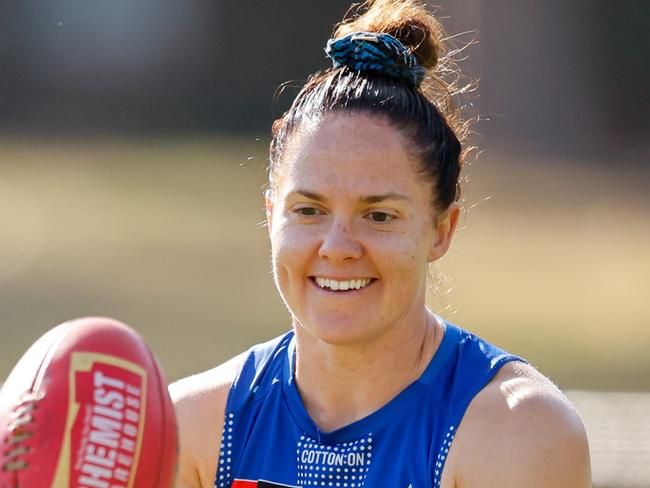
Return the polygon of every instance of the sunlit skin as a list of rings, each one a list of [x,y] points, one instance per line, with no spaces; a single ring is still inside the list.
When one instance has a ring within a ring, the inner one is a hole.
[[[267,199],[274,274],[278,288],[292,315],[298,346],[296,378],[307,408],[321,427],[330,430],[357,419],[379,408],[420,375],[433,354],[442,333],[440,325],[427,309],[425,303],[428,264],[442,256],[448,248],[458,216],[457,205],[441,212],[433,207],[432,183],[423,179],[404,138],[385,120],[376,116],[340,113],[331,115],[294,137],[276,176],[274,190]],[[370,280],[368,285],[358,290],[336,291],[320,287],[315,279]]]

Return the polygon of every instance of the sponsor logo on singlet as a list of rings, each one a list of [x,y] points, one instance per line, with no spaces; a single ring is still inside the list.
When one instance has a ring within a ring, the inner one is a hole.
[[[301,436],[297,442],[296,457],[298,472],[298,486],[310,488],[315,487],[363,488],[373,458],[373,436],[369,433],[366,437],[346,442],[335,444],[324,444],[306,435]]]
[[[255,481],[245,480],[239,480],[235,479],[232,488],[301,488],[291,485],[281,484],[264,480]]]

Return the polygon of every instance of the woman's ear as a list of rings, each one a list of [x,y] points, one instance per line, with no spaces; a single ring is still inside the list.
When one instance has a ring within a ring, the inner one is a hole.
[[[435,234],[430,249],[428,258],[429,262],[435,261],[444,255],[447,251],[451,243],[452,238],[457,225],[460,214],[460,206],[454,201],[444,212],[438,215],[435,222]]]

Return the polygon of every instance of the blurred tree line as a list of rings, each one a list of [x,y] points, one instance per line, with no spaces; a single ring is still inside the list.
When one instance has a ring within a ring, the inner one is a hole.
[[[0,3],[0,135],[118,134],[123,135],[267,131],[271,121],[288,106],[290,95],[272,101],[277,86],[288,80],[304,80],[308,74],[329,64],[322,50],[326,40],[351,3],[346,0],[288,0],[239,2],[231,0],[144,0],[129,2],[122,0],[54,0],[48,3],[34,0],[6,0]],[[479,96],[472,97],[474,113],[493,120],[477,129],[485,136],[515,139],[543,151],[568,151],[578,156],[596,153],[618,154],[644,143],[650,112],[645,93],[650,84],[649,43],[647,31],[650,3],[638,0],[517,1],[513,0],[441,0],[440,16],[450,35],[464,33],[453,40],[460,46],[476,37],[479,42],[468,50],[470,58],[461,65],[468,77],[480,80]]]

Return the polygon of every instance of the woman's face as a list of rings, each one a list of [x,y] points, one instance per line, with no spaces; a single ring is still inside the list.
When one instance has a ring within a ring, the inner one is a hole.
[[[313,336],[328,343],[339,344],[368,341],[422,319],[425,305],[427,264],[443,255],[449,244],[458,213],[456,206],[442,215],[434,215],[432,185],[422,179],[401,135],[382,118],[361,114],[338,114],[328,116],[313,127],[301,130],[290,142],[275,178],[275,191],[268,195],[267,204],[274,276],[278,288],[295,321]]]

